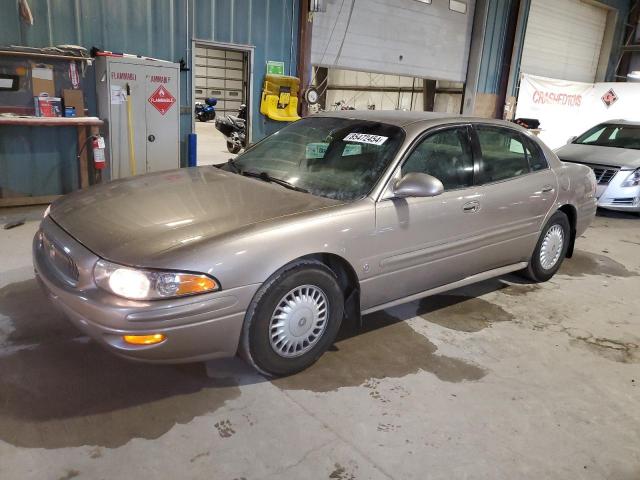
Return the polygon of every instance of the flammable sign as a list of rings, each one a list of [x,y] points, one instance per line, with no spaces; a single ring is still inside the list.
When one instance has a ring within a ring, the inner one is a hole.
[[[148,100],[163,116],[171,108],[176,101],[175,97],[163,86],[165,85],[160,85],[149,98]]]

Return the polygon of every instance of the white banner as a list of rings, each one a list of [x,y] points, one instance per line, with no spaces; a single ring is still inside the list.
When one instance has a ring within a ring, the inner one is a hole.
[[[640,83],[582,83],[523,74],[521,78],[515,118],[534,118],[540,121],[540,138],[550,147],[555,149],[565,144],[570,137],[579,135],[594,125],[609,120],[620,119],[640,121]]]

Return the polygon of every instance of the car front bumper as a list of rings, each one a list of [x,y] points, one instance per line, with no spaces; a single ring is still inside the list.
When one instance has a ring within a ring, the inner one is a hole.
[[[100,259],[69,235],[50,219],[45,218],[33,241],[33,259],[36,276],[53,303],[63,311],[73,324],[113,353],[130,359],[155,363],[176,363],[205,360],[211,358],[234,356],[236,353],[246,310],[259,285],[250,285],[212,293],[182,298],[150,301],[137,301],[121,298],[97,287],[93,281],[93,266]],[[152,345],[132,345],[124,342],[123,335],[143,335],[162,334],[167,338],[162,342]]]
[[[640,212],[640,186],[625,187],[621,186],[624,182],[634,170],[619,170],[608,184],[599,184],[597,188],[596,195],[598,198],[598,207],[612,210],[632,212]]]

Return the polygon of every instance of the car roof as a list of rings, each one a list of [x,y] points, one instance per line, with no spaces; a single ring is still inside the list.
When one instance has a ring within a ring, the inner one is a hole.
[[[633,126],[640,126],[640,121],[634,121],[622,119],[613,119],[605,121],[604,121],[599,124],[615,124]]]
[[[427,124],[434,124],[457,123],[462,121],[488,123],[500,125],[516,126],[516,124],[502,120],[474,117],[457,114],[438,112],[410,111],[394,110],[342,110],[340,111],[327,111],[318,113],[312,116],[336,118],[345,118],[357,120],[374,121],[394,125],[400,127],[405,127],[409,125],[418,123]]]

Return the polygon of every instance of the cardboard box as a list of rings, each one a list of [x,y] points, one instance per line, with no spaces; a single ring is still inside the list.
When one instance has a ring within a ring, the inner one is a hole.
[[[51,97],[55,97],[55,93],[54,70],[52,65],[38,64],[33,64],[31,69],[32,83],[32,92],[35,98],[43,95],[41,94],[45,94]]]
[[[85,117],[84,108],[84,99],[82,90],[64,89],[63,94],[64,107],[75,107],[75,117]]]

